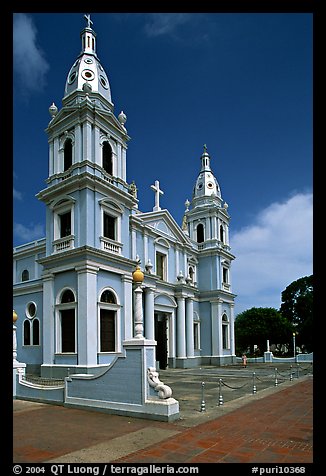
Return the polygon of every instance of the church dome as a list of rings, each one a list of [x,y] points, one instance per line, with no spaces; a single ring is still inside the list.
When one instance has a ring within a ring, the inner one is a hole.
[[[100,93],[108,102],[112,103],[110,87],[109,81],[107,75],[98,58],[96,52],[96,34],[92,28],[91,29],[92,22],[89,15],[84,15],[89,25],[81,31],[82,47],[82,51],[71,68],[68,74],[65,86],[65,97],[69,95],[76,90],[80,91],[95,92]]]
[[[221,193],[219,185],[211,169],[210,164],[210,158],[205,145],[204,151],[201,157],[202,166],[194,187],[193,198],[205,197],[214,196],[221,198]]]

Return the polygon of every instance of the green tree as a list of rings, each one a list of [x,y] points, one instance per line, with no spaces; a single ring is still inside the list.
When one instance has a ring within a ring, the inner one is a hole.
[[[236,317],[235,324],[235,333],[236,351],[238,354],[250,349],[250,354],[254,353],[254,345],[257,345],[261,355],[266,349],[266,344],[268,339],[271,344],[280,345],[290,345],[292,338],[293,326],[288,320],[284,318],[278,310],[273,308],[258,308],[254,307],[241,313]]]
[[[289,321],[294,327],[296,334],[296,344],[310,353],[313,349],[312,337],[313,331],[313,275],[309,275],[292,282],[281,294],[282,301],[280,309],[281,315]]]

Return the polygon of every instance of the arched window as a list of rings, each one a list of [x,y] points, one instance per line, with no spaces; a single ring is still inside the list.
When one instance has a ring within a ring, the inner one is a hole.
[[[71,289],[65,289],[60,294],[57,303],[57,307],[58,311],[57,316],[57,323],[59,331],[57,335],[57,353],[76,353],[77,341],[76,310],[76,301],[74,293]]]
[[[105,303],[116,304],[116,298],[113,292],[109,290],[104,290],[102,294],[100,300],[101,302]]]
[[[201,243],[204,242],[204,225],[202,223],[198,223],[196,231],[197,231],[197,243]]]
[[[103,141],[102,154],[102,165],[104,169],[108,174],[113,175],[112,153],[112,150],[110,145],[109,142],[105,141],[104,143]]]
[[[229,325],[227,315],[224,313],[222,317],[222,337],[223,349],[228,349],[229,347]]]
[[[194,277],[194,271],[192,266],[190,266],[188,270],[189,277],[191,282],[193,283]]]
[[[24,340],[24,345],[30,345],[31,343],[31,331],[30,322],[29,320],[25,320],[24,323],[23,332],[24,330],[24,337],[23,342]]]
[[[224,234],[224,229],[222,225],[220,225],[220,240],[223,244],[224,242],[225,237]]]
[[[72,140],[69,138],[65,140],[64,147],[64,171],[68,170],[71,167],[72,163]]]
[[[61,303],[66,303],[75,302],[75,298],[73,292],[69,289],[68,289],[64,291],[61,297]]]
[[[113,291],[109,290],[104,290],[100,296],[99,335],[99,352],[116,352],[117,342],[116,344],[117,320],[117,301],[116,296]]]
[[[39,345],[40,343],[40,328],[39,321],[38,319],[34,319],[32,325],[32,333],[33,345]]]
[[[26,268],[25,270],[23,270],[21,277],[21,281],[28,281],[29,279],[29,272]]]

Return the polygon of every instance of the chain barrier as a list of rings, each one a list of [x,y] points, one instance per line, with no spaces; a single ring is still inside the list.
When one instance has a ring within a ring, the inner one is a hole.
[[[291,382],[293,379],[294,374],[298,378],[300,378],[300,371],[303,376],[303,372],[307,370],[308,375],[312,373],[312,365],[308,367],[304,368],[300,368],[298,363],[295,369],[291,364],[289,371],[281,372],[276,367],[273,373],[262,376],[258,376],[256,372],[254,371],[251,378],[252,384],[252,394],[257,394],[257,387],[256,382],[265,383],[272,380],[274,382],[274,386],[277,387],[279,383],[282,383],[289,379]],[[227,384],[221,377],[218,382],[218,401],[217,405],[221,407],[224,403],[224,400],[222,392],[222,386],[226,387],[232,390],[240,390],[250,385],[250,381],[249,381],[242,385],[238,386],[234,386]],[[200,411],[205,413],[206,409],[206,405],[204,392],[205,388],[205,382],[201,382],[201,404]]]

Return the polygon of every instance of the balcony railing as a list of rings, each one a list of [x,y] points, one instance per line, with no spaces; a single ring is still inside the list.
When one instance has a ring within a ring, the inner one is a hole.
[[[64,237],[53,241],[53,251],[54,253],[58,253],[64,251],[75,248],[74,247],[74,237],[73,235],[69,235],[69,236]]]
[[[109,239],[105,237],[102,237],[100,238],[101,242],[101,246],[102,250],[115,254],[117,254],[121,255],[122,253],[122,249],[123,245],[120,243],[116,241]]]

